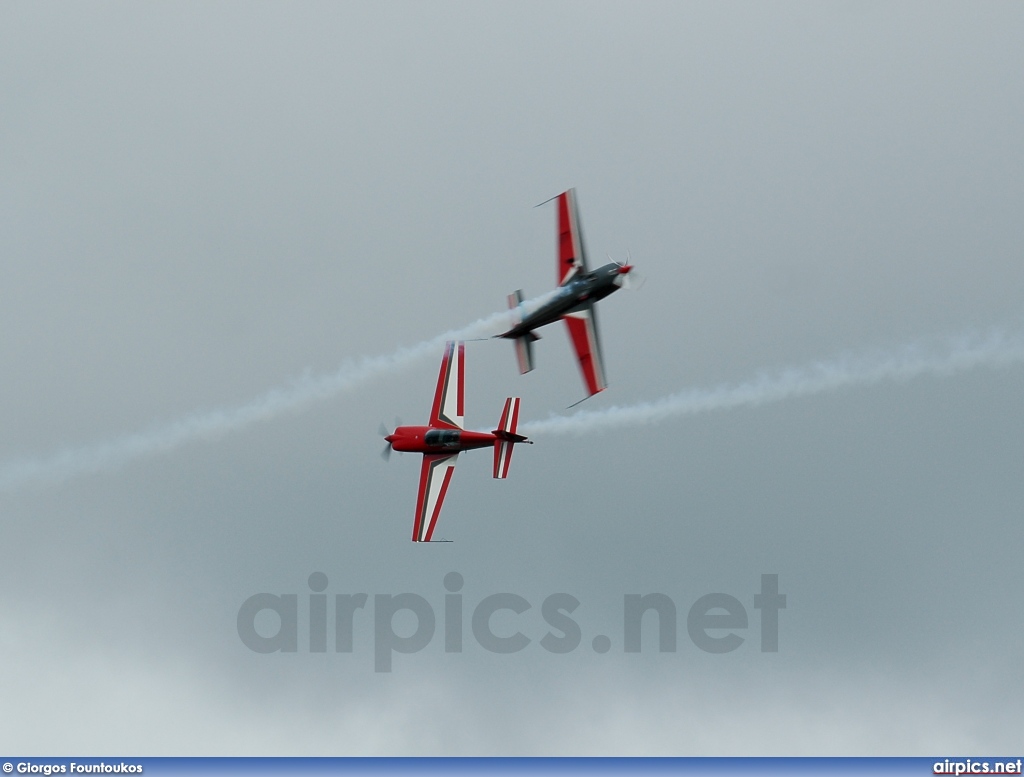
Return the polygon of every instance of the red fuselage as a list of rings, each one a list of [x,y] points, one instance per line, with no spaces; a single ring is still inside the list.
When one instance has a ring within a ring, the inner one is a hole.
[[[499,438],[491,432],[479,432],[448,428],[425,426],[403,426],[398,428],[391,434],[386,436],[385,440],[390,443],[393,449],[400,452],[409,452],[429,454],[444,453],[454,453],[467,450],[492,446]]]

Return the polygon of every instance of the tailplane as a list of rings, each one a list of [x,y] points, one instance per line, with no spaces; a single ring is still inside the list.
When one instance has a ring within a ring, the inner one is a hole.
[[[534,369],[532,342],[540,338],[531,331],[513,339],[520,373],[524,374]],[[508,296],[509,307],[513,313],[513,330],[522,322],[522,312],[521,307],[523,300],[523,293],[520,288]]]
[[[493,478],[502,479],[507,477],[513,451],[514,444],[519,443],[533,444],[527,438],[516,433],[519,411],[520,401],[518,397],[508,397],[506,401],[499,423],[499,427],[492,432],[497,438],[494,444],[494,455]]]

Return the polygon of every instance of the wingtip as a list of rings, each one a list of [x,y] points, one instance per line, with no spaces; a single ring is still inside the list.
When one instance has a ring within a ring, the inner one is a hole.
[[[570,188],[560,193],[555,195],[540,203],[533,207],[540,207],[560,197],[568,192],[573,190],[571,187]]]
[[[591,394],[589,394],[576,402],[570,405],[565,409],[570,409],[577,406],[583,402],[589,399],[607,388],[603,387]]]

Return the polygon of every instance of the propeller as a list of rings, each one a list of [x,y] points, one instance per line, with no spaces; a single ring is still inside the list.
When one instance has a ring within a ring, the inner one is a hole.
[[[627,259],[623,262],[619,262],[609,257],[618,267],[619,274],[614,281],[620,288],[637,290],[643,286],[646,278],[636,271],[631,262],[631,257],[629,251],[627,251]]]
[[[393,432],[389,432],[388,429],[383,422],[381,422],[378,429],[378,433],[385,438],[386,444],[380,455],[385,462],[389,462],[393,448],[391,440],[389,439]],[[400,419],[396,418],[395,427],[401,426]]]

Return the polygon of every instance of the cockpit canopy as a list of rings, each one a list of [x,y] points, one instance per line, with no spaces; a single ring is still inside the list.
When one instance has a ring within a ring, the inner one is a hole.
[[[444,447],[457,446],[460,441],[460,432],[457,430],[451,430],[431,429],[425,433],[424,439],[424,443],[429,446],[436,447]]]

